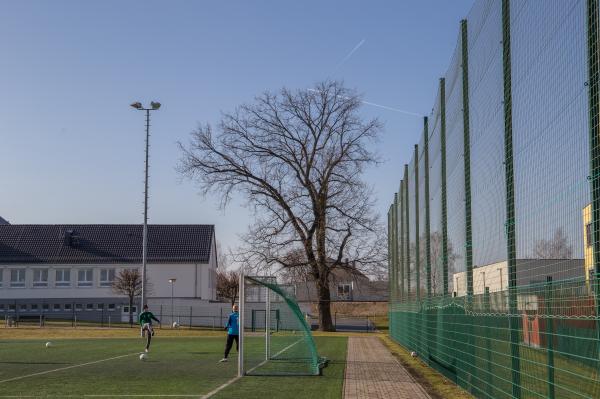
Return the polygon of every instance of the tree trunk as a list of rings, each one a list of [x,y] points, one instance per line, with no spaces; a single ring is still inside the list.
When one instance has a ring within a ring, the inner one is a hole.
[[[319,330],[324,331],[335,331],[335,327],[332,322],[331,311],[331,306],[329,286],[327,279],[319,278],[316,282],[317,286],[318,300],[319,326]]]
[[[129,323],[131,327],[133,324],[133,314],[132,309],[133,303],[133,299],[131,296],[129,299]]]

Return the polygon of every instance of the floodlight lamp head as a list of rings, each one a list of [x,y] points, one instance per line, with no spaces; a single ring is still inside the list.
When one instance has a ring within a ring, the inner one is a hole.
[[[143,109],[143,107],[141,103],[139,102],[135,102],[131,104],[130,105],[130,106],[139,110]]]
[[[161,106],[162,105],[158,102],[152,101],[151,104],[152,109],[154,110],[158,110]]]

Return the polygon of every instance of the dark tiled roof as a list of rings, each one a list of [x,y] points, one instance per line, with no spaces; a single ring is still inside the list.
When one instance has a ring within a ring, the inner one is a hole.
[[[58,264],[81,263],[142,263],[142,225],[0,225],[0,264],[19,263],[53,263]],[[208,263],[212,244],[214,225],[148,225],[148,263]],[[69,245],[67,237],[70,230],[77,238],[72,240],[73,244]]]

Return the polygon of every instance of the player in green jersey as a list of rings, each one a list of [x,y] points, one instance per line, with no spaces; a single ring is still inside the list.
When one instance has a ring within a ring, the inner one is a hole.
[[[151,339],[154,334],[154,331],[152,325],[152,319],[159,323],[161,322],[154,316],[152,312],[148,311],[148,306],[144,304],[143,311],[139,316],[139,321],[141,328],[141,335],[143,338],[146,334],[147,341],[146,345],[145,352],[148,352],[150,347]]]

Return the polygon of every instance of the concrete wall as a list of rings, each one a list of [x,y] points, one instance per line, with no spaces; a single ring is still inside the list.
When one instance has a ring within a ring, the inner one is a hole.
[[[546,282],[546,276],[551,276],[555,282],[570,279],[583,277],[584,269],[584,259],[516,259],[517,279],[517,285],[522,287]],[[508,290],[508,263],[504,261],[484,266],[473,268],[473,287],[475,296],[476,295],[485,293],[485,286],[489,288],[490,293]],[[467,292],[466,282],[467,278],[467,272],[462,272],[453,274],[454,290],[455,296],[464,296]]]

